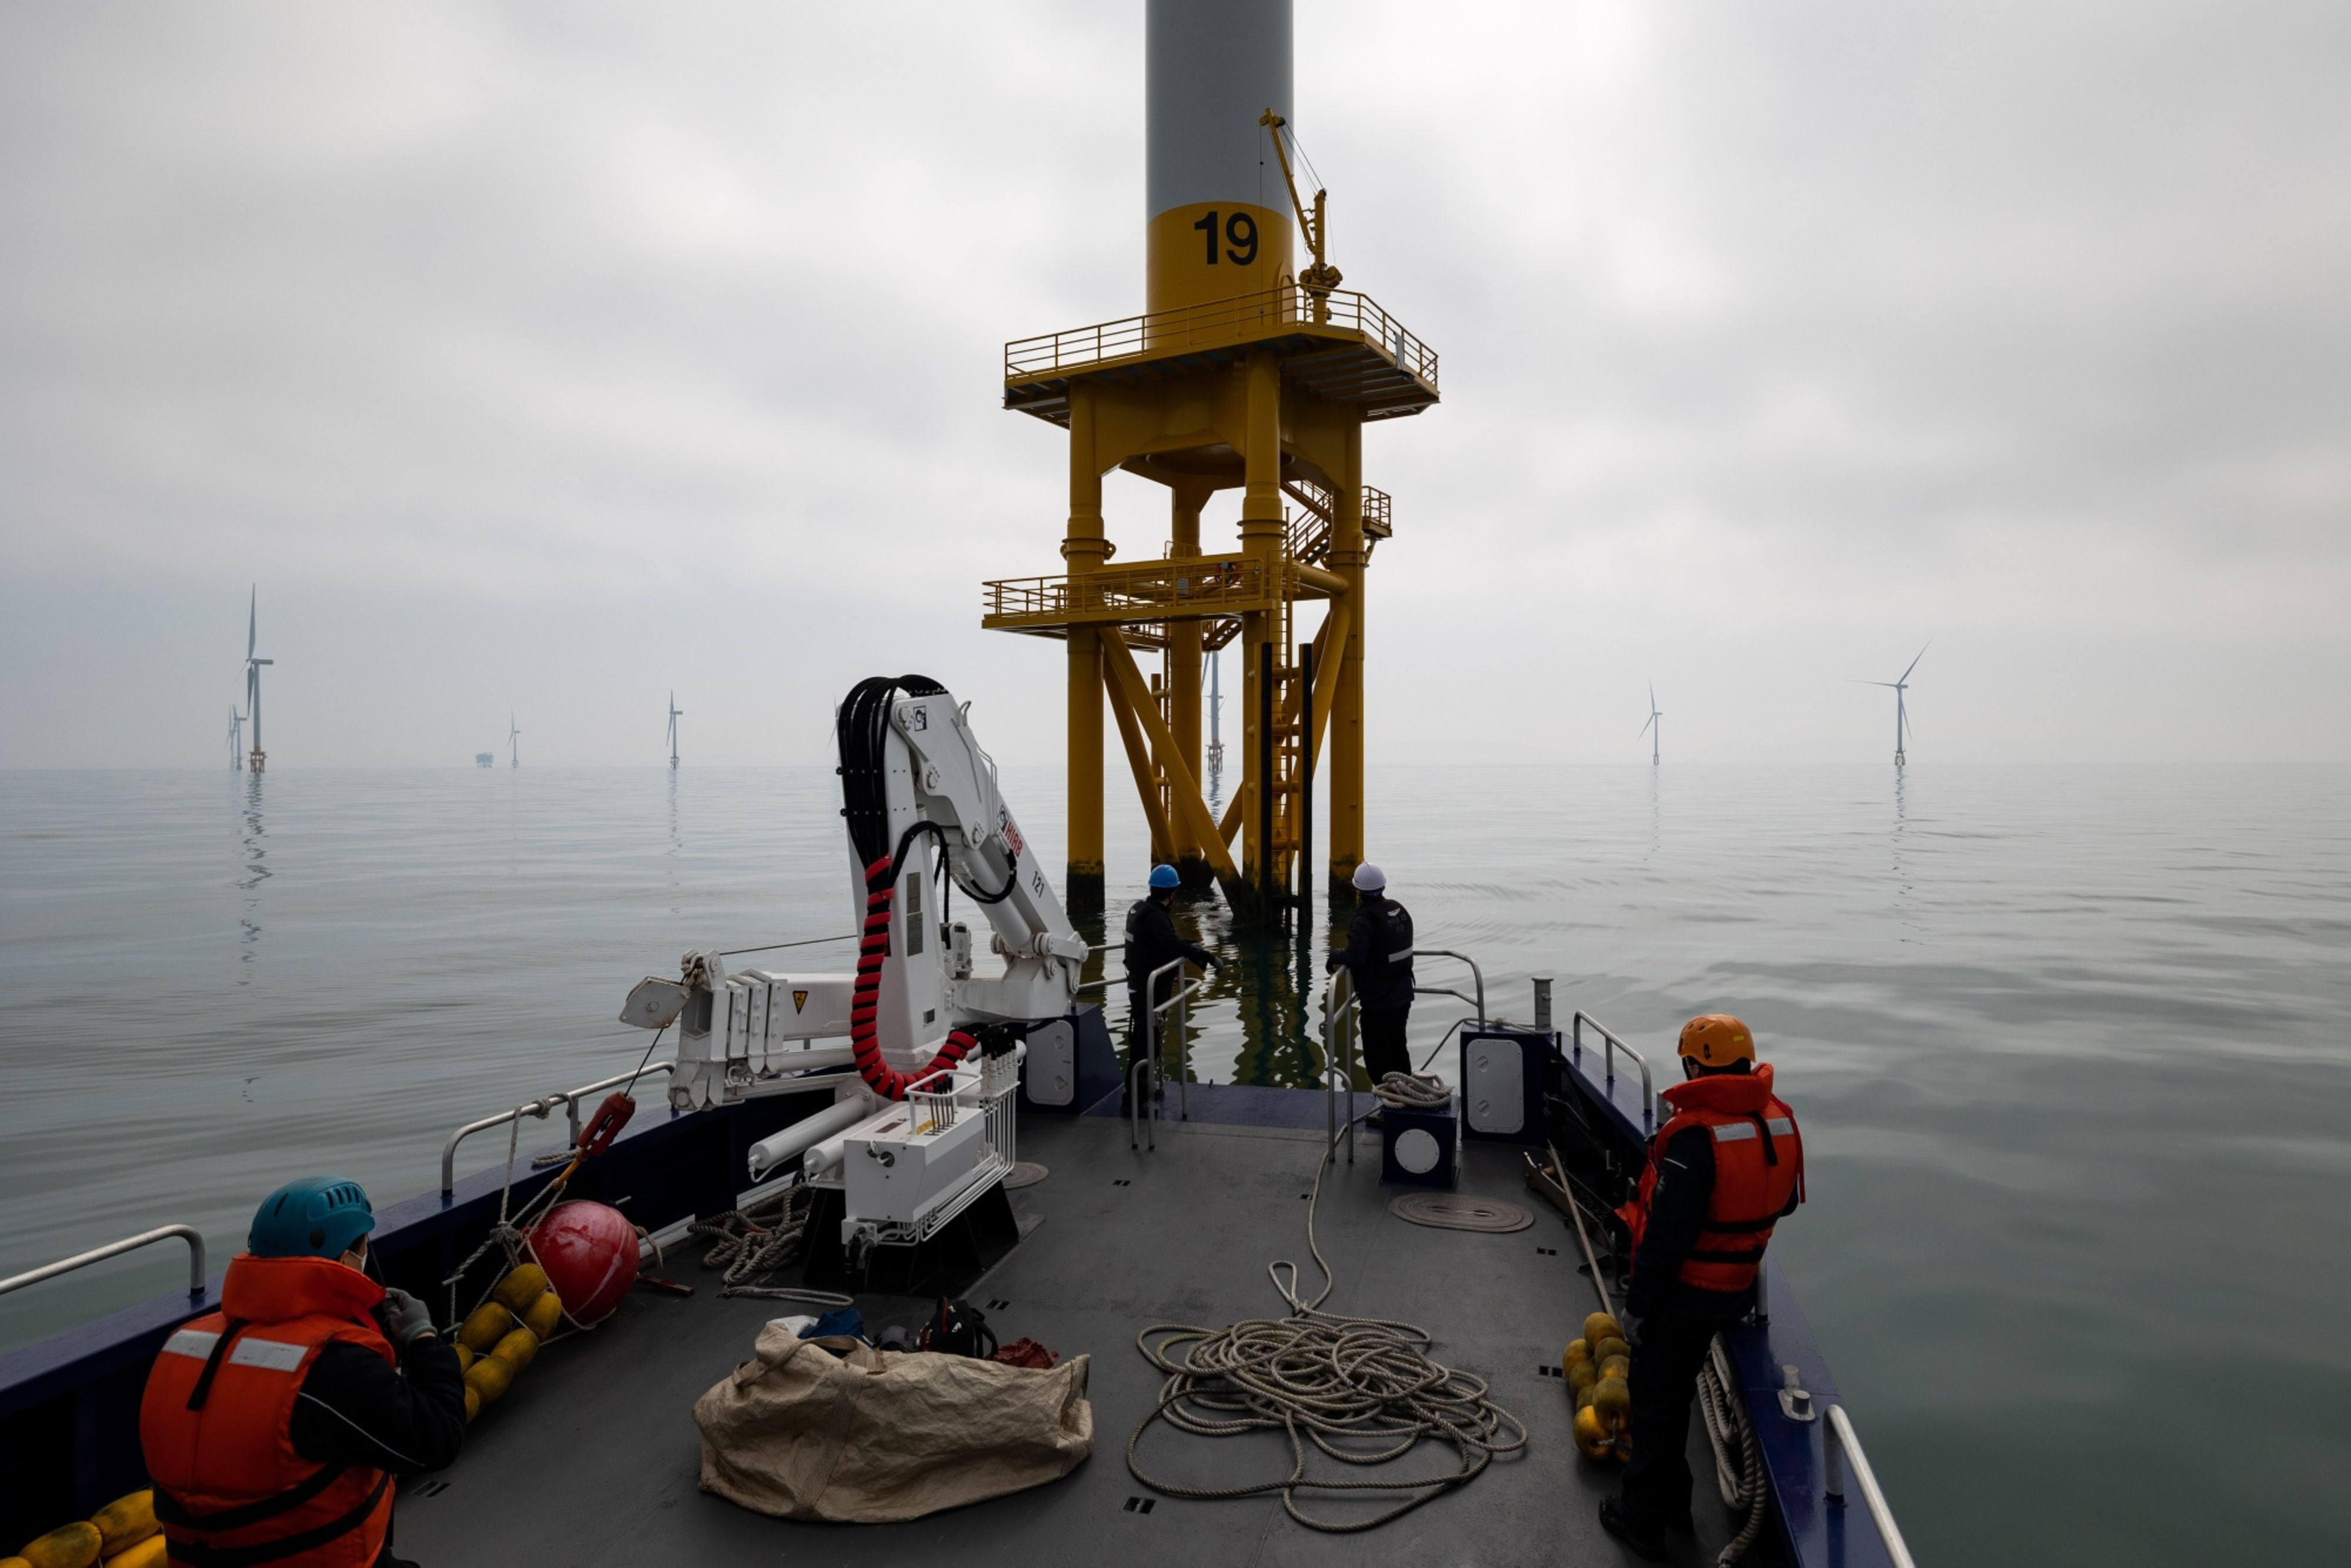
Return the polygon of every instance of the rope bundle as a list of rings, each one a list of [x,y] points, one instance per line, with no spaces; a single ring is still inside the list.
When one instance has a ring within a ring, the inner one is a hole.
[[[1702,1364],[1698,1385],[1701,1412],[1715,1460],[1718,1487],[1726,1507],[1749,1510],[1743,1528],[1717,1557],[1718,1568],[1727,1568],[1742,1557],[1761,1533],[1765,1519],[1763,1472],[1759,1442],[1742,1406],[1728,1391],[1734,1385],[1719,1335],[1710,1343],[1708,1360]],[[1742,1451],[1742,1462],[1734,1468],[1729,1452],[1734,1438]]]
[[[1384,1109],[1404,1110],[1434,1109],[1449,1105],[1452,1092],[1435,1075],[1389,1072],[1371,1090]]]
[[[749,1285],[760,1276],[794,1260],[801,1249],[815,1189],[796,1184],[773,1196],[690,1226],[688,1235],[711,1242],[702,1260],[704,1268],[723,1268],[725,1287]]]
[[[1309,1249],[1326,1282],[1312,1301],[1301,1300],[1295,1262],[1270,1263],[1267,1273],[1292,1312],[1286,1318],[1244,1320],[1219,1330],[1170,1322],[1152,1324],[1137,1334],[1137,1349],[1166,1375],[1158,1402],[1127,1442],[1127,1465],[1139,1482],[1165,1495],[1207,1500],[1281,1494],[1286,1511],[1302,1526],[1336,1534],[1371,1530],[1471,1481],[1499,1456],[1524,1448],[1528,1431],[1517,1417],[1490,1399],[1487,1382],[1429,1358],[1430,1334],[1417,1325],[1395,1320],[1347,1316],[1320,1310],[1336,1282],[1313,1233],[1321,1185],[1334,1143],[1318,1166],[1307,1217]],[[1290,1437],[1293,1464],[1285,1477],[1240,1487],[1198,1488],[1156,1479],[1141,1469],[1136,1449],[1153,1424],[1162,1420],[1181,1431],[1207,1437],[1280,1428]],[[1403,1458],[1427,1439],[1450,1444],[1458,1460],[1451,1472],[1397,1479],[1317,1479],[1307,1475],[1308,1444],[1345,1465],[1368,1466]],[[1301,1508],[1301,1492],[1363,1496],[1400,1495],[1400,1500],[1366,1519],[1333,1521]],[[1400,1097],[1419,1094],[1424,1082],[1392,1073],[1382,1082],[1383,1103],[1427,1103],[1385,1097],[1391,1084]]]
[[[771,1271],[795,1260],[801,1252],[816,1189],[797,1182],[774,1195],[689,1226],[688,1235],[711,1242],[703,1258],[704,1268],[724,1268],[720,1296],[772,1299],[837,1309],[855,1304],[847,1295],[793,1287],[765,1286],[757,1282]]]

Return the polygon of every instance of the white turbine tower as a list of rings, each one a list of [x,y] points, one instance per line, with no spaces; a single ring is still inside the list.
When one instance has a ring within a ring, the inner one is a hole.
[[[520,733],[514,714],[510,711],[510,731],[509,735],[510,755],[510,768],[518,768],[518,737]]]
[[[1896,743],[1894,755],[1895,766],[1906,766],[1906,745],[1907,730],[1907,688],[1909,676],[1931,643],[1922,646],[1920,653],[1896,682],[1865,681],[1859,684],[1871,684],[1896,690]]]
[[[1662,712],[1657,709],[1655,700],[1654,683],[1649,689],[1651,706],[1649,716],[1641,732],[1649,735],[1653,742],[1653,767],[1659,763],[1659,746],[1661,738],[1661,727]]]
[[[1219,650],[1210,652],[1210,690],[1208,710],[1210,738],[1207,752],[1207,760],[1209,776],[1209,792],[1212,798],[1220,795],[1221,777],[1224,751],[1220,732],[1221,695],[1219,679]]]
[[[668,739],[670,749],[669,764],[674,769],[679,765],[678,747],[678,719],[684,716],[683,711],[675,707],[674,689],[670,695],[668,712]]]
[[[229,758],[229,766],[232,771],[241,771],[245,764],[243,742],[244,716],[232,704],[227,735]]]
[[[249,608],[248,653],[246,661],[247,688],[246,716],[251,725],[251,747],[246,759],[250,771],[257,775],[265,770],[266,756],[263,747],[260,716],[260,667],[274,664],[274,660],[255,657],[257,645],[257,588],[256,584]]]

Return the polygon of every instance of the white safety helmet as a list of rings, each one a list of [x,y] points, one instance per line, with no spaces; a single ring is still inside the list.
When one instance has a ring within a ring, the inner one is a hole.
[[[1352,882],[1353,888],[1359,892],[1369,893],[1383,893],[1386,885],[1386,877],[1378,866],[1368,862],[1359,865],[1353,873]]]

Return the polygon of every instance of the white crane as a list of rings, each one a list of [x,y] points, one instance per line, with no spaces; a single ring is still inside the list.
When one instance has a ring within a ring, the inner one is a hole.
[[[723,951],[686,954],[679,979],[648,978],[630,993],[621,1019],[649,1030],[679,1025],[670,1103],[682,1111],[768,1095],[827,1092],[835,1103],[750,1146],[747,1173],[758,1181],[800,1155],[802,1181],[844,1190],[841,1242],[858,1260],[876,1246],[918,1242],[994,1186],[1009,1167],[1017,1060],[1040,1049],[1074,1079],[1080,1022],[1071,1010],[1089,946],[1071,925],[1000,794],[997,768],[975,738],[961,704],[935,681],[909,676],[870,678],[854,688],[837,714],[852,907],[870,935],[854,974],[799,974],[749,967],[729,974]],[[927,904],[960,890],[988,924],[1000,973],[976,974],[970,928]]]
[[[1896,741],[1893,762],[1897,768],[1906,765],[1906,743],[1907,731],[1907,689],[1909,677],[1931,643],[1931,639],[1895,682],[1865,681],[1859,684],[1871,684],[1893,689],[1896,692]]]
[[[674,770],[679,766],[678,747],[678,719],[684,716],[684,712],[675,706],[674,689],[669,697],[668,715],[668,732],[667,736],[670,750],[669,764]]]
[[[1657,709],[1655,699],[1654,682],[1649,686],[1650,714],[1640,733],[1648,735],[1653,742],[1653,766],[1658,765],[1660,757],[1659,747],[1661,737],[1661,727],[1662,712]]]

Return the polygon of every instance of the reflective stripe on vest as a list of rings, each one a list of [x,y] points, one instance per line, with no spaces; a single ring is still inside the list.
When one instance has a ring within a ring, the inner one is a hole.
[[[1714,1144],[1716,1169],[1703,1228],[1678,1267],[1677,1277],[1683,1283],[1715,1291],[1741,1292],[1752,1285],[1774,1227],[1793,1201],[1802,1201],[1802,1145],[1792,1112],[1773,1096],[1761,1112],[1744,1114],[1705,1109],[1680,1109],[1656,1134],[1635,1197],[1618,1211],[1633,1233],[1636,1249],[1658,1176],[1657,1161],[1671,1137],[1692,1126],[1706,1126]]]

